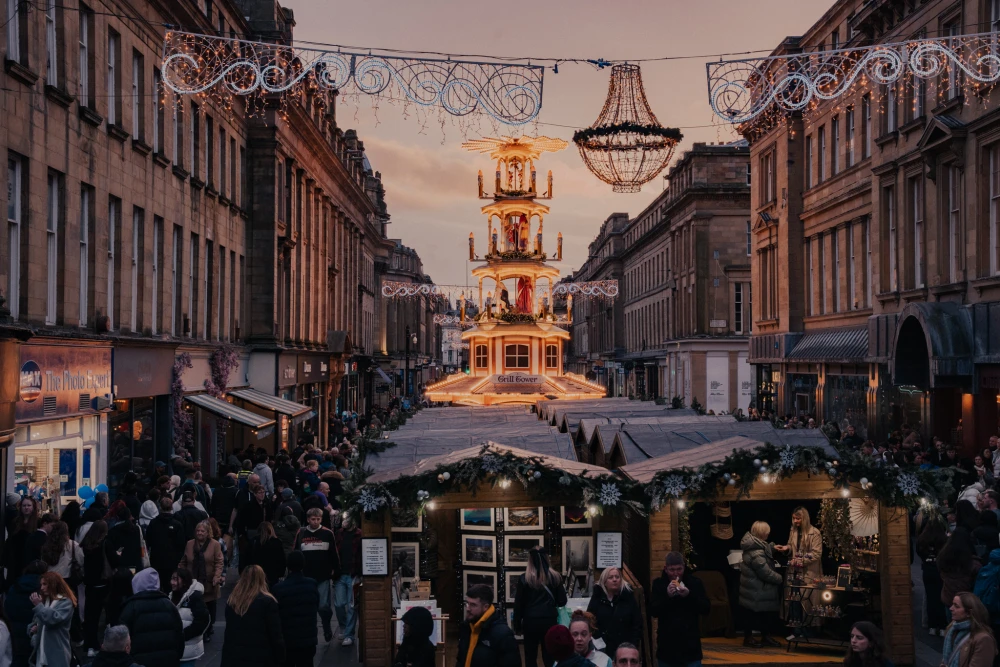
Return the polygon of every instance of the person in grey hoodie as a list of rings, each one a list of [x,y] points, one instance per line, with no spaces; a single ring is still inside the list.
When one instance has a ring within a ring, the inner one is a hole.
[[[266,454],[260,454],[257,459],[257,464],[252,471],[259,476],[261,485],[264,487],[267,499],[273,498],[275,491],[274,486],[273,475],[271,470],[267,463],[268,458]]]

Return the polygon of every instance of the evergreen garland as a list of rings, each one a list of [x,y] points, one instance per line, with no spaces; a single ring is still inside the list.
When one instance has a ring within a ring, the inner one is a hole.
[[[820,513],[818,519],[823,542],[827,549],[827,553],[834,559],[840,562],[855,564],[856,556],[852,531],[852,523],[850,517],[850,503],[848,499],[839,498],[837,499],[824,499],[821,504]]]

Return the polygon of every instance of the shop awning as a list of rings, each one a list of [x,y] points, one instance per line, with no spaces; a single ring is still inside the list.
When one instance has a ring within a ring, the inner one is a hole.
[[[821,361],[832,362],[861,363],[865,362],[868,354],[868,328],[866,327],[841,329],[813,332],[808,332],[802,336],[786,358],[791,361]]]
[[[385,384],[392,386],[392,381],[390,377],[385,373],[381,367],[376,366],[375,369],[378,376],[382,379]]]
[[[183,397],[189,402],[220,417],[242,424],[254,430],[259,430],[274,426],[275,421],[236,406],[228,402],[206,394],[194,394]]]
[[[304,405],[261,392],[250,388],[230,391],[229,395],[252,404],[258,407],[291,417],[294,424],[309,418],[308,413],[312,411],[309,406]]]

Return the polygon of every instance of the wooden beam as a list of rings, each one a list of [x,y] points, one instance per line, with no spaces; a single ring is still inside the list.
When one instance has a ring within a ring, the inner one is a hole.
[[[391,620],[393,613],[391,587],[391,576],[365,576],[363,580],[358,616],[358,625],[361,631],[362,662],[368,667],[391,667],[395,644]],[[381,519],[362,519],[361,528],[363,538],[387,538],[389,554],[391,551],[391,514],[385,511]]]
[[[879,533],[880,541],[879,568],[882,594],[881,598],[883,630],[890,659],[897,665],[913,665],[915,661],[910,563],[909,524],[906,509],[887,507],[879,505]]]

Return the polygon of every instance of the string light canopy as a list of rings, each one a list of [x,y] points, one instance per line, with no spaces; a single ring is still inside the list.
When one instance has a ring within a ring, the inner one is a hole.
[[[438,107],[455,117],[484,114],[504,125],[519,126],[534,120],[541,110],[544,66],[509,62],[492,62],[423,57],[418,55],[380,54],[296,47],[175,31],[167,31],[162,70],[164,86],[178,94],[206,94],[214,90],[223,97],[244,96],[248,99],[264,94],[287,94],[301,88],[355,92],[424,107]]]
[[[827,51],[713,62],[706,64],[710,105],[717,116],[727,122],[735,124],[747,123],[769,112],[784,113],[809,110],[817,104],[871,89],[876,86],[913,85],[914,80],[945,79],[944,94],[956,97],[963,92],[976,92],[1000,79],[1000,45],[998,33],[989,33],[920,39]]]
[[[639,65],[626,63],[613,65],[607,98],[598,119],[588,128],[575,132],[573,138],[586,165],[601,180],[612,185],[615,192],[632,193],[640,191],[643,184],[650,181],[669,164],[678,143],[683,138],[679,129],[662,127],[646,99]]]
[[[598,281],[573,283],[561,282],[553,286],[552,295],[567,295],[575,297],[604,298],[612,299],[618,296],[619,292],[618,280],[604,280]]]

